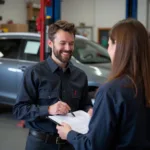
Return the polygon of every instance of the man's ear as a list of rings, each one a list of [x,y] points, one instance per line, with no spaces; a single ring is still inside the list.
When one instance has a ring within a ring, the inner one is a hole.
[[[51,48],[53,48],[53,42],[50,40],[48,40],[48,46]]]

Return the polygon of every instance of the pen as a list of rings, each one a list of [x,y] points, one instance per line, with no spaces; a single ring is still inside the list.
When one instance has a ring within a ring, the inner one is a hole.
[[[71,113],[74,118],[75,116],[75,114],[70,110],[69,112]]]

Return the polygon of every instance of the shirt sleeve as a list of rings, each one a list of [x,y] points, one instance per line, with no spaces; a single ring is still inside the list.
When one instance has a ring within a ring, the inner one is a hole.
[[[98,94],[97,94],[93,110],[93,115],[90,122],[89,127],[89,132],[86,134],[85,135],[77,133],[78,132],[73,131],[73,130],[68,133],[67,140],[74,146],[75,150],[107,150],[112,149],[114,143],[115,143],[116,138],[115,136],[117,123],[117,113],[116,108],[112,95],[104,91],[99,90]]]
[[[92,104],[90,97],[89,99],[88,90],[88,84],[87,75],[86,78],[84,86],[82,95],[80,105],[80,109],[86,111],[86,112],[91,108],[93,107]]]
[[[38,81],[35,80],[36,76],[32,68],[28,68],[24,74],[22,83],[21,84],[17,97],[16,104],[15,103],[13,110],[13,114],[17,117],[15,118],[28,121],[32,121],[38,118],[39,117],[43,117],[48,115],[48,106],[40,106],[37,104],[38,98]]]

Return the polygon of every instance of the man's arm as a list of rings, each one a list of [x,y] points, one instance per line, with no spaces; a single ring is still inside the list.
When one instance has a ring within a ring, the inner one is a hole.
[[[39,117],[47,116],[48,114],[48,106],[39,106],[38,103],[38,82],[36,78],[36,76],[34,72],[31,67],[29,68],[28,68],[24,74],[22,82],[18,93],[17,98],[16,105],[15,103],[13,110],[13,114],[17,117],[15,118],[20,119],[30,121],[37,119]]]
[[[70,108],[67,103],[61,102],[58,98],[58,101],[49,105],[39,105],[39,93],[38,88],[40,83],[39,82],[39,78],[37,74],[31,69],[33,68],[29,68],[25,73],[23,79],[20,89],[18,93],[16,105],[15,103],[14,107],[13,112],[17,119],[32,121],[38,118],[44,117],[44,118],[49,115],[64,114],[68,113],[70,109]],[[51,101],[50,97],[46,100]]]

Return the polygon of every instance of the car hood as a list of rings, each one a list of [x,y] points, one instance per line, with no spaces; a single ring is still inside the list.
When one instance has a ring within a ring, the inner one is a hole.
[[[110,63],[104,64],[83,64],[78,61],[77,61],[74,59],[72,59],[74,65],[79,68],[83,70],[86,74],[88,78],[88,82],[91,84],[94,83],[94,84],[96,83],[100,85],[100,84],[104,83],[107,79],[108,76],[110,72],[111,65]]]
[[[93,64],[88,64],[88,65],[98,68],[102,71],[103,75],[103,76],[107,76],[107,78],[109,74],[111,69],[111,63],[97,63]]]

